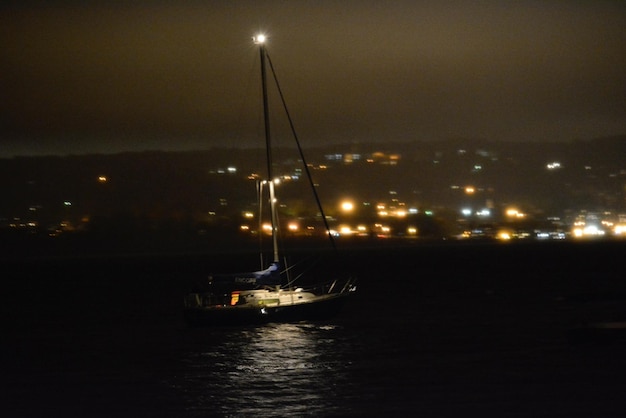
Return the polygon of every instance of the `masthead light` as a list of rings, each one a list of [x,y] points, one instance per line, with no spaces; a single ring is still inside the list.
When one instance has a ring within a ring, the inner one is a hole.
[[[252,38],[255,44],[264,44],[266,40],[266,36],[264,34],[260,34],[258,35],[252,37],[254,38]]]

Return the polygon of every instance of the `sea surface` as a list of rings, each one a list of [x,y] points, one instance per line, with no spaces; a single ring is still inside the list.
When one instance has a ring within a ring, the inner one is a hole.
[[[188,327],[182,319],[182,300],[195,281],[204,279],[209,274],[239,267],[243,253],[101,255],[5,259],[0,264],[2,338],[0,348],[0,417],[282,417],[286,416],[543,417],[626,417],[626,339],[623,334],[626,311],[625,241],[611,242],[517,244],[479,243],[347,248],[331,259],[328,267],[353,271],[358,278],[358,291],[339,316],[329,321],[213,329]]]

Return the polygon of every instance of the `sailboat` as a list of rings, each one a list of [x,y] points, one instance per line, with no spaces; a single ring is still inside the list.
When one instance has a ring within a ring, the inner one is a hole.
[[[191,326],[215,326],[260,324],[274,322],[293,322],[329,319],[338,314],[346,302],[356,291],[356,279],[349,275],[345,277],[333,277],[333,269],[323,269],[321,280],[307,278],[307,272],[295,272],[279,252],[279,224],[277,214],[276,182],[273,175],[268,100],[268,92],[266,62],[268,62],[293,131],[292,124],[270,59],[266,49],[266,39],[264,35],[258,35],[253,38],[254,43],[259,47],[260,55],[267,172],[267,179],[259,183],[260,199],[268,199],[271,225],[272,259],[266,266],[262,255],[260,269],[251,272],[211,274],[201,290],[195,290],[185,296],[184,303],[184,318]],[[324,223],[329,241],[336,250],[333,238],[297,137],[293,132],[303,165]],[[300,282],[306,283],[299,287]]]

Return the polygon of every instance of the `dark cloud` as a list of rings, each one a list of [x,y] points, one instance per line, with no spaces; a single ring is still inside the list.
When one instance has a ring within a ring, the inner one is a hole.
[[[400,1],[180,2],[91,2],[29,3],[0,9],[2,60],[1,138],[4,153],[73,152],[161,148],[181,149],[230,143],[244,145],[253,139],[259,118],[258,55],[250,37],[261,29],[270,35],[269,51],[300,134],[312,141],[380,141],[475,136],[495,140],[565,140],[626,133],[626,6],[616,1],[431,2]]]

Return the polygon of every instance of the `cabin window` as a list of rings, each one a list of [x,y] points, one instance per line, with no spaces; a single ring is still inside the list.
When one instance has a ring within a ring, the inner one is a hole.
[[[235,306],[238,303],[240,294],[239,292],[232,292],[231,295],[231,300],[230,304],[231,306]]]

